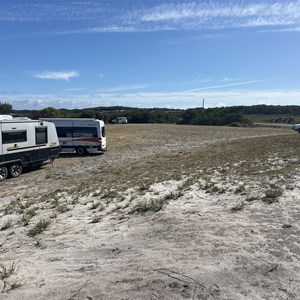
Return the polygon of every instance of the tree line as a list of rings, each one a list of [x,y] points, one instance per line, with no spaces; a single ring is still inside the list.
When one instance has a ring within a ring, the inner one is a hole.
[[[53,107],[49,107],[39,110],[15,110],[10,103],[4,102],[0,102],[0,114],[11,114],[15,116],[26,116],[33,119],[49,117],[74,118],[94,118],[101,119],[108,123],[118,116],[127,117],[129,123],[168,123],[179,124],[202,125],[221,125],[242,126],[251,126],[253,117],[259,115],[270,116],[269,121],[276,123],[295,123],[295,117],[300,118],[300,106],[291,105],[283,106],[264,105],[244,106],[238,106],[211,108],[191,108],[185,110],[181,109],[155,108],[138,108],[119,106],[103,107],[99,107],[80,109],[57,109]]]

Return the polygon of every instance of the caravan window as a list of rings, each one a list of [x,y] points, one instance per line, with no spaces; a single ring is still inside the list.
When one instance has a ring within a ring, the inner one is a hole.
[[[37,127],[35,128],[36,138],[36,145],[45,144],[47,144],[48,140],[47,127]]]
[[[15,143],[26,142],[27,140],[27,131],[25,130],[21,130],[17,131],[12,131],[2,132],[2,143],[4,144]]]

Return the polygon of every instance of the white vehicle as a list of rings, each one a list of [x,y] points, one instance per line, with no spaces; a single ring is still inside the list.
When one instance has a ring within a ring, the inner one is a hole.
[[[13,118],[9,116],[0,115],[0,181],[5,180],[8,176],[15,177],[20,176],[23,170],[23,167],[37,167],[42,166],[44,162],[48,160],[51,161],[59,156],[59,143],[55,127],[52,123],[39,120],[31,120],[27,118]]]
[[[61,148],[61,152],[65,152],[74,153],[74,151],[79,155],[84,155],[88,153],[102,153],[107,150],[106,143],[105,123],[101,120],[95,119],[67,118],[43,118],[40,120],[46,120],[54,123],[56,128]]]
[[[300,134],[300,124],[294,124],[293,127],[294,130],[299,132]]]
[[[111,120],[111,123],[116,124],[127,124],[128,122],[127,118],[125,117],[116,117],[115,119]]]

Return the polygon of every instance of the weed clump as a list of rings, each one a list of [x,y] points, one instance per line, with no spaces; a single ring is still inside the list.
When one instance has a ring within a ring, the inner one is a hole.
[[[281,190],[277,188],[272,188],[265,191],[265,195],[262,199],[263,202],[269,204],[271,204],[278,201],[278,198],[283,194],[282,190]]]
[[[245,202],[241,202],[231,208],[231,212],[235,213],[236,212],[243,210],[245,206]]]
[[[23,226],[28,226],[30,222],[31,218],[31,217],[25,214],[23,214],[21,218],[18,220],[18,224],[22,225]]]
[[[181,191],[177,192],[171,192],[160,198],[156,199],[147,200],[139,202],[131,211],[131,213],[135,213],[135,212],[139,213],[152,212],[157,212],[161,210],[170,200],[175,200],[182,196],[184,192]]]
[[[9,283],[10,285],[10,289],[15,289],[21,286],[21,284],[19,283],[13,282],[15,283],[10,283],[6,280],[10,277],[15,274],[18,270],[18,262],[13,261],[10,266],[6,267],[5,265],[1,264],[0,265],[0,279],[3,283],[2,293],[3,293],[7,290],[6,288]]]
[[[10,219],[6,221],[0,228],[1,231],[8,229],[11,227],[12,227],[12,220]]]
[[[101,221],[101,216],[97,215],[99,216],[95,216],[90,222],[92,224],[97,223]]]
[[[131,213],[138,213],[153,212],[157,212],[162,209],[165,204],[165,201],[161,198],[159,199],[151,199],[153,200],[139,202],[131,211]]]
[[[97,209],[99,206],[99,210],[102,210],[103,208],[101,204],[101,202],[97,201],[93,201],[92,205],[91,205],[90,209],[93,210]]]
[[[33,228],[29,230],[28,235],[28,236],[32,237],[36,236],[36,235],[41,233],[47,229],[51,222],[50,220],[45,219],[41,219],[38,223],[37,222]]]

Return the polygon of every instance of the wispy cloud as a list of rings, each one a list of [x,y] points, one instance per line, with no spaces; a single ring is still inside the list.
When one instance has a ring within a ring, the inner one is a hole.
[[[119,92],[123,92],[135,90],[139,90],[144,89],[148,87],[148,85],[144,84],[136,84],[134,85],[130,85],[118,86],[102,89],[98,91],[101,92],[110,93]]]
[[[274,29],[262,30],[260,31],[265,33],[268,32],[300,32],[300,25],[299,27],[295,27],[281,28]]]
[[[300,27],[300,0],[278,1],[236,1],[232,0],[222,1],[196,1],[186,0],[181,2],[168,0],[164,1],[133,1],[129,4],[117,1],[89,0],[91,1],[66,1],[51,3],[42,3],[38,0],[24,1],[15,2],[0,2],[0,21],[13,22],[28,22],[61,21],[65,22],[74,21],[83,21],[91,26],[73,28],[68,26],[60,31],[55,30],[51,34],[72,34],[122,32],[139,32],[169,30],[188,30],[242,28],[282,27]]]
[[[219,85],[215,85],[199,88],[186,91],[188,92],[196,92],[205,90],[216,89],[229,87],[243,85],[251,84],[256,83],[268,81],[269,80],[253,80],[251,81],[238,82]],[[223,80],[228,81],[226,78]]]
[[[76,71],[42,71],[44,72],[40,72],[33,74],[33,77],[41,79],[46,79],[59,80],[63,80],[68,81],[72,78],[78,77],[81,75]]]
[[[86,88],[71,88],[67,89],[65,89],[62,91],[68,93],[73,92],[77,92],[86,90]]]
[[[224,2],[204,2],[199,3],[195,2],[188,2],[177,4],[161,4],[145,11],[141,11],[140,16],[141,21],[152,23],[159,22],[168,22],[183,28],[197,29],[202,28],[217,28],[240,27],[250,27],[273,26],[296,24],[299,22],[300,12],[300,1],[290,1],[270,3],[266,2],[244,4],[230,1]]]
[[[76,20],[91,20],[98,19],[105,9],[102,1],[64,1],[50,1],[30,0],[32,1],[25,0],[21,1],[1,1],[0,6],[0,21],[8,21],[15,22],[13,21],[23,22],[42,21],[61,20],[65,21]]]

